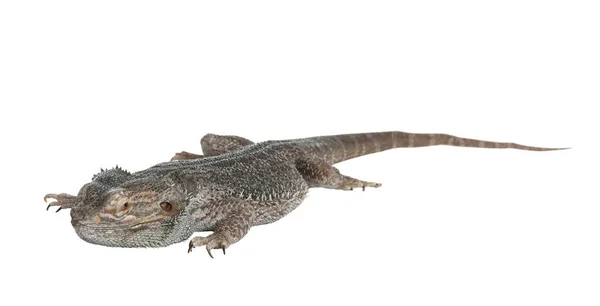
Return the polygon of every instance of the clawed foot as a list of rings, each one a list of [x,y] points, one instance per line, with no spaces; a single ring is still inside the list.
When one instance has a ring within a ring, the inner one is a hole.
[[[47,205],[47,210],[52,206],[59,206],[59,208],[55,211],[57,212],[64,208],[71,208],[76,205],[79,199],[78,197],[63,193],[59,194],[48,194],[44,197],[44,201],[47,203],[48,199],[52,199],[56,200]]]
[[[353,179],[349,181],[347,181],[342,185],[340,189],[352,191],[355,188],[362,188],[363,191],[365,191],[366,187],[370,187],[377,188],[382,186],[382,184],[373,182],[360,181],[360,180]]]
[[[214,258],[211,252],[212,249],[222,249],[224,255],[226,253],[225,250],[230,244],[228,240],[222,235],[218,234],[212,234],[207,237],[195,237],[191,240],[189,244],[188,253],[192,251],[194,247],[206,245],[207,252],[211,258]]]
[[[205,156],[197,154],[196,154],[184,151],[177,153],[171,158],[171,161],[180,160],[184,160],[201,158]]]

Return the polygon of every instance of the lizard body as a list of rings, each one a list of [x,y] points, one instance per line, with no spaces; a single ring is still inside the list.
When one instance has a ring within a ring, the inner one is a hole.
[[[274,222],[295,209],[302,201],[310,188],[317,187],[344,190],[369,187],[380,187],[379,183],[362,181],[342,174],[332,165],[349,159],[394,148],[444,145],[489,148],[510,148],[535,151],[558,150],[505,143],[475,140],[444,134],[420,134],[397,132],[352,134],[277,141],[268,141],[256,144],[242,137],[208,134],[202,138],[201,143],[204,155],[182,152],[178,153],[169,161],[135,173],[130,173],[118,167],[100,172],[74,196],[66,194],[47,194],[45,199],[56,199],[47,207],[71,208],[72,225],[83,240],[96,244],[120,247],[161,247],[186,240],[196,231],[214,231],[210,236],[190,239],[189,251],[198,246],[205,246],[211,256],[211,249],[225,249],[245,236],[252,226]]]

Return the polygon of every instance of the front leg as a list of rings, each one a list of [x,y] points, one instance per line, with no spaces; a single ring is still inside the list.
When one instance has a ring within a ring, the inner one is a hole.
[[[181,160],[194,159],[203,158],[204,156],[199,154],[191,153],[186,151],[182,151],[177,153],[171,158],[171,161],[177,160]]]
[[[184,151],[175,154],[175,156],[170,160],[178,160],[195,159],[205,157],[218,155],[241,148],[245,146],[253,144],[253,142],[245,138],[237,136],[229,135],[224,136],[212,134],[207,134],[201,138],[201,145],[204,155],[201,155]]]
[[[248,208],[241,207],[227,214],[227,216],[222,220],[218,222],[213,233],[206,237],[195,237],[189,242],[188,254],[195,247],[206,245],[207,252],[212,259],[213,257],[211,250],[214,249],[222,249],[225,255],[225,249],[245,236],[249,230],[253,221],[254,215]]]

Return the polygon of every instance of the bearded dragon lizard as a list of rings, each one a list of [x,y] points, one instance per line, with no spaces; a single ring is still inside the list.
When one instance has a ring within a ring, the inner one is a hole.
[[[204,245],[210,256],[213,249],[225,249],[243,238],[253,226],[271,223],[291,212],[302,202],[310,188],[319,187],[341,190],[351,190],[355,188],[380,187],[379,183],[364,181],[341,174],[334,164],[357,157],[394,148],[443,145],[488,148],[509,148],[534,151],[546,151],[559,149],[533,147],[516,144],[476,140],[444,134],[421,134],[398,132],[381,132],[317,137],[256,143],[242,137],[208,134],[201,139],[202,155],[185,152],[178,153],[168,162],[161,163],[142,171],[131,173],[118,167],[95,174],[90,182],[84,185],[76,196],[63,193],[46,195],[43,200],[54,199],[47,207],[57,206],[58,210],[70,208],[71,223],[79,237],[90,243],[116,247],[161,247],[187,240],[194,232],[213,231],[206,237],[195,237],[190,240],[188,251]]]

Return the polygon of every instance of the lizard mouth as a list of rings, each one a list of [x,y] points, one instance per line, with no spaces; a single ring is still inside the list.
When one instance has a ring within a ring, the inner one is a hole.
[[[154,224],[158,225],[162,221],[165,219],[163,216],[158,216],[160,217],[145,218],[137,222],[130,224],[123,224],[107,223],[101,226],[100,222],[96,222],[82,221],[73,219],[71,222],[73,227],[77,228],[82,227],[89,229],[96,230],[108,230],[131,229],[137,229],[149,226],[149,225]]]
[[[86,242],[99,245],[118,247],[159,247],[164,246],[187,239],[191,234],[185,227],[181,228],[167,225],[174,225],[178,222],[175,217],[153,216],[148,218],[140,219],[126,223],[110,222],[102,222],[96,223],[95,220],[73,220],[71,221],[77,235]]]

